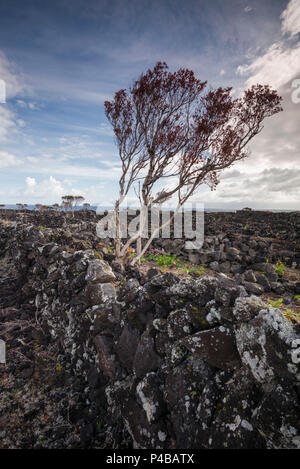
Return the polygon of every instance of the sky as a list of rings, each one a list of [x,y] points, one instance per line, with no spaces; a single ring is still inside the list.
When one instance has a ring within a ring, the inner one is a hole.
[[[283,112],[266,120],[263,131],[250,143],[250,157],[223,172],[216,191],[211,192],[207,186],[202,186],[193,198],[193,202],[203,202],[207,208],[241,208],[249,206],[255,209],[300,209],[300,70],[300,0],[44,0],[0,0],[0,79],[6,83],[6,103],[0,103],[0,203],[54,204],[60,202],[62,196],[67,194],[82,195],[93,205],[111,205],[116,198],[120,173],[118,154],[112,130],[104,114],[104,101],[112,98],[115,92],[122,88],[128,88],[141,73],[154,66],[157,61],[165,61],[172,71],[182,67],[191,68],[199,79],[208,81],[210,86],[233,86],[234,97],[253,84],[266,83],[275,88],[283,98]]]

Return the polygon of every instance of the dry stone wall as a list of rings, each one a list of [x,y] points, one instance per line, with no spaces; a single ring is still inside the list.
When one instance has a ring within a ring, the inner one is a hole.
[[[121,274],[123,279],[120,284],[120,266],[102,259],[91,249],[78,249],[78,236],[60,230],[13,222],[0,225],[0,256],[14,262],[18,272],[18,293],[21,302],[25,300],[35,306],[37,321],[45,338],[59,346],[65,358],[66,366],[86,383],[87,400],[103,408],[103,414],[112,427],[122,428],[129,433],[134,448],[300,448],[300,411],[299,326],[294,326],[279,310],[268,306],[257,296],[248,292],[244,285],[222,274],[214,278],[206,275],[197,279],[177,277],[170,273],[161,274],[153,269],[144,277],[137,269],[129,268]]]

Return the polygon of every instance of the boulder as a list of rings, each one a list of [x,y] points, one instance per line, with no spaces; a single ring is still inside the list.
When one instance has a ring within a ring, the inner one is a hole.
[[[140,336],[137,330],[130,328],[127,324],[123,330],[117,344],[115,348],[116,353],[121,363],[125,366],[128,371],[132,370],[134,358],[139,342]]]
[[[271,286],[269,281],[267,277],[263,274],[257,273],[256,275],[256,279],[257,283],[261,285],[264,289],[265,292],[267,292],[271,291]]]
[[[248,282],[256,283],[256,277],[253,271],[254,270],[246,270],[248,271],[244,272],[244,279]]]
[[[246,322],[250,320],[258,314],[261,310],[266,308],[266,304],[258,297],[252,295],[249,297],[240,297],[235,300],[235,304],[233,310],[233,315],[235,319],[239,322]]]
[[[255,295],[261,295],[263,292],[264,294],[264,288],[260,285],[259,284],[246,281],[244,281],[243,284],[248,293],[252,293]]]
[[[155,351],[154,340],[147,329],[142,335],[137,348],[134,358],[133,363],[133,367],[135,375],[139,378],[143,377],[148,373],[152,371],[156,371],[159,367],[161,363],[161,359]]]
[[[98,335],[93,339],[97,349],[99,362],[99,366],[103,373],[107,376],[112,379],[116,379],[120,374],[119,368],[114,352],[114,347],[113,340],[106,336]]]
[[[105,261],[101,260],[93,260],[91,261],[90,261],[88,266],[86,276],[85,278],[87,282],[96,283],[106,283],[114,281],[116,278],[110,266]]]
[[[234,333],[232,329],[221,326],[210,330],[200,332],[182,339],[180,343],[186,347],[192,353],[198,355],[210,365],[223,370],[235,369],[239,367],[241,363],[236,346]]]
[[[98,305],[103,303],[111,299],[116,299],[116,293],[115,288],[112,284],[108,283],[92,283],[88,284],[85,290],[85,295],[87,303],[91,306]]]
[[[297,337],[292,325],[279,309],[270,307],[263,310],[253,319],[247,323],[240,324],[236,331],[236,341],[238,350],[243,363],[249,368],[257,382],[265,386],[271,385],[275,378],[278,377],[295,382],[300,381],[300,374],[299,365],[293,352]]]

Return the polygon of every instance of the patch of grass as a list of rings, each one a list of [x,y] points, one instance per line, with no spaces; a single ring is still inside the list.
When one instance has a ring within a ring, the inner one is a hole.
[[[274,308],[280,308],[281,305],[283,301],[283,298],[281,298],[277,300],[273,301],[268,298],[267,300],[270,306],[272,306]]]
[[[148,256],[148,260],[150,261],[154,261],[158,266],[167,267],[174,264],[177,265],[178,265],[178,261],[179,262],[176,255],[171,256],[170,254],[154,254],[156,255],[151,254]]]

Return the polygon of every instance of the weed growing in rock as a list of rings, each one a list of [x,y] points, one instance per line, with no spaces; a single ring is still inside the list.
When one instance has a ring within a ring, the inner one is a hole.
[[[275,301],[273,301],[268,298],[268,300],[267,300],[270,306],[274,308],[280,308],[281,305],[283,301],[283,298],[281,298]]]
[[[284,264],[283,265],[282,261],[278,260],[276,264],[275,274],[276,273],[280,275],[283,276],[286,268]]]

